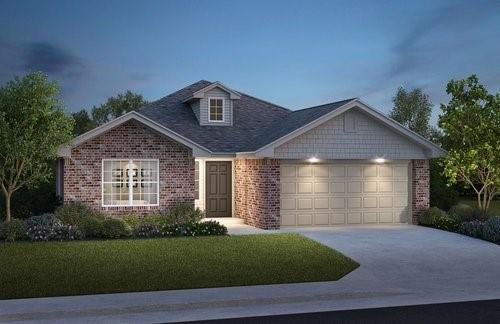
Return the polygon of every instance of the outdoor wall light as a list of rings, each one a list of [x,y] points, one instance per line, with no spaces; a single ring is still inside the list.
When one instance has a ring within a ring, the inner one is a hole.
[[[307,161],[310,163],[316,163],[320,161],[317,157],[310,157]]]
[[[376,158],[375,157],[374,162],[378,163],[382,163],[386,162],[386,159],[382,158]]]

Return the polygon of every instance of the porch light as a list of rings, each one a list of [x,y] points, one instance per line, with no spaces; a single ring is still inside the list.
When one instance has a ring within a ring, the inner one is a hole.
[[[310,157],[307,161],[310,163],[316,163],[320,161],[317,157]]]
[[[374,162],[378,163],[382,163],[386,162],[386,159],[382,158],[376,158],[375,157]]]

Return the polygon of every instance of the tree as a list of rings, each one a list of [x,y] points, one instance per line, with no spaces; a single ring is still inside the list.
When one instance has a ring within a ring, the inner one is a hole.
[[[473,75],[463,80],[451,80],[447,86],[447,93],[452,96],[448,105],[442,104],[441,107],[443,114],[439,116],[439,124],[444,132],[446,146],[448,153],[443,162],[445,174],[449,184],[461,183],[468,187],[472,187],[477,196],[478,207],[486,212],[491,201],[497,193],[500,183],[500,94],[492,95],[488,93],[484,86],[479,83],[477,76]]]
[[[49,82],[46,76],[40,73],[30,73],[21,79],[17,78],[7,83],[4,87],[0,88],[0,185],[5,201],[5,213],[7,222],[11,221],[11,199],[13,194],[23,187],[32,188],[47,180],[51,174],[49,161],[56,157],[58,146],[70,140],[73,126],[73,119],[66,115],[58,100],[58,86],[53,82]]]
[[[118,94],[116,97],[112,97],[108,98],[106,102],[98,107],[94,106],[92,109],[92,118],[97,127],[107,122],[124,114],[137,109],[143,106],[149,102],[144,100],[142,95],[134,93],[128,90],[123,93]]]
[[[429,120],[432,109],[432,104],[427,94],[424,93],[422,89],[418,88],[411,90],[413,91],[407,92],[403,87],[399,87],[393,99],[394,106],[389,116],[403,125],[415,132],[427,138],[429,134],[430,127],[429,126]]]
[[[73,118],[75,122],[75,126],[73,130],[73,135],[76,136],[80,135],[96,127],[94,122],[90,117],[89,113],[84,109],[83,109],[78,112],[72,114]]]

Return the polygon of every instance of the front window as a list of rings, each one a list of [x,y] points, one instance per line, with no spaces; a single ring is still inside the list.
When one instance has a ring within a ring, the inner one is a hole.
[[[220,98],[210,98],[209,101],[209,110],[210,114],[209,115],[210,121],[223,121],[223,105],[224,99]]]
[[[103,206],[141,206],[158,205],[159,197],[158,160],[124,160],[115,159],[111,160],[103,160],[102,195],[102,200]]]

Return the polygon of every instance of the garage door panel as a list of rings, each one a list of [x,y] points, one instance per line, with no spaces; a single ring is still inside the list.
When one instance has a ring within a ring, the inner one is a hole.
[[[330,217],[330,224],[335,225],[345,224],[346,222],[346,214],[344,213],[333,213]]]
[[[329,198],[327,197],[323,198],[315,198],[314,201],[314,208],[317,209],[329,209]]]
[[[314,224],[317,225],[329,225],[329,214],[327,213],[318,213],[314,215]]]
[[[349,212],[348,214],[347,212],[348,218],[348,224],[361,224],[361,217],[362,213],[360,212]]]
[[[381,165],[365,163],[336,163],[332,164],[281,164],[281,221],[283,226],[299,226],[357,224],[397,223],[408,222],[410,212],[408,190],[408,165],[403,163],[385,164]]]
[[[313,183],[311,182],[299,182],[298,185],[298,190],[297,190],[299,194],[311,194],[313,193],[312,189],[313,187]]]
[[[364,212],[363,215],[363,223],[368,224],[374,224],[378,222],[377,216],[377,212]]]
[[[327,182],[316,182],[318,183],[314,183],[314,193],[323,194],[328,194],[329,192],[329,183]]]
[[[296,215],[294,214],[282,214],[281,217],[281,222],[283,226],[295,226],[296,224]]]

